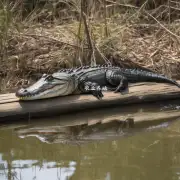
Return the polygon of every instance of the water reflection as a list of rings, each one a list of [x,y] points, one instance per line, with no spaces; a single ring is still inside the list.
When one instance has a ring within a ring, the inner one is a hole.
[[[10,180],[14,179],[27,180],[65,180],[69,179],[78,180],[137,180],[150,180],[154,179],[161,180],[176,180],[180,179],[180,120],[168,122],[164,121],[155,125],[135,126],[135,128],[130,126],[123,126],[117,121],[110,121],[110,123],[104,124],[87,125],[87,121],[79,118],[81,116],[76,115],[77,121],[69,122],[61,116],[58,121],[53,119],[46,124],[44,120],[40,122],[36,121],[26,124],[4,125],[0,130],[0,180]],[[103,111],[96,116],[97,120],[103,118]],[[117,117],[116,111],[112,110],[114,115],[115,113]]]
[[[0,179],[4,180],[7,179],[23,179],[30,180],[34,179],[38,180],[42,180],[50,179],[54,180],[59,179],[75,179],[79,180],[90,179],[106,179],[110,180],[123,179],[128,180],[133,179],[157,179],[159,180],[180,179],[180,142],[179,138],[180,132],[178,128],[180,124],[178,120],[165,129],[159,129],[155,131],[143,131],[132,136],[128,136],[125,138],[120,138],[116,140],[103,141],[99,141],[83,144],[59,144],[61,143],[50,144],[44,143],[35,137],[28,137],[24,139],[19,138],[13,129],[0,130],[0,165]]]
[[[69,162],[69,165],[66,167],[61,167],[57,168],[57,166],[56,162],[44,162],[42,166],[42,167],[36,165],[37,162],[38,164],[38,161],[28,160],[14,160],[16,161],[12,161],[11,164],[9,164],[5,161],[1,161],[0,176],[1,179],[24,179],[28,180],[37,179],[49,180],[49,178],[54,179],[60,179],[65,180],[73,175],[75,171],[75,168],[76,162]],[[11,173],[8,172],[11,171]]]

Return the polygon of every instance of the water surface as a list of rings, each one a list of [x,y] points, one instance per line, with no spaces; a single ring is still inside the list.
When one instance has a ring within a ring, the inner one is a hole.
[[[177,120],[169,124],[167,122],[159,124],[159,126],[150,126],[137,129],[130,129],[126,131],[127,136],[118,136],[115,138],[100,140],[93,140],[86,143],[73,143],[69,142],[61,143],[61,141],[54,141],[60,137],[56,126],[48,125],[44,128],[43,124],[36,126],[35,123],[28,126],[26,125],[22,128],[17,128],[18,124],[5,126],[0,129],[0,180],[12,179],[31,180],[65,180],[69,179],[78,180],[132,180],[176,180],[180,179],[180,120]],[[31,127],[39,127],[35,129],[40,132],[43,128],[43,135],[31,131],[31,136],[22,135],[25,129],[29,133]],[[47,137],[52,137],[53,141],[50,141]],[[168,107],[172,108],[172,106],[163,107],[166,109]],[[111,132],[115,131],[111,128]],[[47,131],[49,126],[50,131]],[[61,132],[62,135],[64,128]],[[108,132],[102,132],[106,134]]]

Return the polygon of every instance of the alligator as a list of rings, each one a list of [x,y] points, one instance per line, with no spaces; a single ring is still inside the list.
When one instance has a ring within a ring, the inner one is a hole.
[[[104,95],[103,95],[102,91],[113,91],[116,93],[125,94],[129,92],[129,86],[128,88],[129,83],[147,82],[166,83],[174,85],[180,88],[180,84],[179,84],[174,80],[170,79],[166,76],[147,71],[139,69],[129,69],[121,68],[117,66],[107,65],[98,65],[93,67],[87,66],[83,66],[70,69],[62,69],[52,74],[43,74],[41,78],[36,82],[30,86],[26,88],[21,88],[15,93],[17,97],[21,100],[32,100],[50,98],[60,96],[64,96],[74,94],[90,94],[94,96],[98,99],[102,99]]]

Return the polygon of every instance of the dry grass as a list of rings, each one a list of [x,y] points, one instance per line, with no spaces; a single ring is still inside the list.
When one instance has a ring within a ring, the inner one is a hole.
[[[176,78],[180,78],[180,20],[176,12],[180,12],[180,3],[174,1],[161,5],[154,9],[147,10],[145,6],[147,2],[143,3],[141,7],[137,7],[136,4],[123,4],[120,0],[115,2],[102,0],[98,5],[93,2],[86,12],[86,19],[88,30],[86,30],[83,18],[81,20],[82,4],[77,0],[65,1],[71,5],[59,11],[61,18],[54,15],[48,17],[44,15],[44,11],[33,11],[27,18],[20,21],[15,18],[10,18],[1,30],[1,51],[2,57],[0,67],[1,86],[0,91],[5,92],[14,91],[20,86],[30,84],[34,77],[38,77],[38,73],[47,73],[55,71],[62,67],[67,67],[78,66],[82,64],[92,64],[92,52],[94,52],[94,58],[97,64],[110,61],[121,66],[136,67],[140,66],[152,70],[156,72],[165,74],[170,77]],[[92,42],[92,48],[90,45],[90,39]],[[40,21],[43,16],[44,22]],[[48,21],[53,19],[53,23]],[[0,15],[1,20],[4,16]],[[88,31],[90,37],[88,38]],[[12,5],[11,12],[16,13],[12,11]]]

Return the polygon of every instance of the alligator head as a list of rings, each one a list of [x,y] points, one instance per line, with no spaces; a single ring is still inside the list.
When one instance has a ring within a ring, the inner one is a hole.
[[[62,73],[55,73],[51,75],[44,74],[37,82],[27,88],[22,88],[17,91],[16,94],[17,97],[22,100],[31,100],[42,99],[60,96],[64,96],[72,93],[76,88],[77,84],[75,78],[69,74],[61,72]]]

